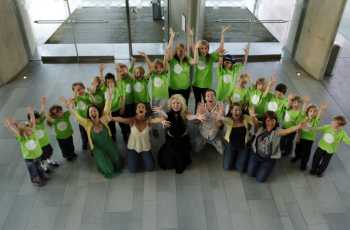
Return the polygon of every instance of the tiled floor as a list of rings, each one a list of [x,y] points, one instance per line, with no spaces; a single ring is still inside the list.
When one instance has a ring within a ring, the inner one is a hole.
[[[93,161],[88,154],[81,152],[79,134],[75,123],[75,141],[80,158],[74,163],[63,162],[53,135],[51,140],[55,150],[55,158],[62,162],[62,166],[52,175],[52,179],[47,186],[39,189],[30,184],[25,167],[20,155],[16,140],[0,125],[0,230],[90,230],[106,229],[135,230],[141,229],[148,230],[196,230],[224,229],[245,230],[344,230],[349,228],[350,206],[350,162],[349,147],[343,146],[339,149],[339,153],[332,160],[328,170],[323,178],[316,178],[300,172],[291,165],[287,159],[280,161],[269,182],[264,184],[258,184],[253,179],[235,172],[223,172],[222,167],[222,158],[210,146],[201,153],[194,156],[194,164],[182,175],[177,175],[172,171],[157,171],[150,173],[129,174],[126,170],[120,175],[110,180],[104,179],[97,171]],[[57,98],[61,95],[70,96],[70,84],[75,81],[82,81],[88,83],[98,70],[98,65],[44,65],[33,61],[20,75],[17,80],[0,88],[0,116],[13,115],[20,119],[24,119],[24,110],[27,105],[38,105],[40,95],[47,95],[49,105],[58,102]],[[340,114],[348,108],[346,98],[340,99],[343,103],[336,102],[334,97],[330,95],[324,85],[304,75],[297,77],[295,67],[285,60],[283,63],[268,63],[248,64],[248,71],[255,77],[268,76],[273,72],[277,73],[281,82],[285,82],[289,87],[289,91],[310,96],[314,102],[327,101],[331,104],[324,120],[329,121],[330,117],[336,114]],[[161,140],[154,140],[155,150],[159,145]],[[123,152],[123,144],[118,141],[118,148]],[[113,71],[113,65],[107,65],[108,71]],[[24,75],[29,78],[23,80]]]

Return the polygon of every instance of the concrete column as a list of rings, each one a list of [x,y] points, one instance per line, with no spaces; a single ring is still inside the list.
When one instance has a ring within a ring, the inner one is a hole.
[[[11,80],[15,75],[25,67],[29,60],[25,46],[23,36],[21,32],[20,26],[12,0],[0,0],[0,85],[4,84]]]
[[[337,32],[339,24],[341,20],[346,1],[346,0],[306,0],[297,2],[297,8],[295,11],[294,20],[300,19],[292,23],[299,26],[297,28],[292,26],[288,44],[287,49],[292,50],[292,56],[297,63],[308,73],[315,78],[319,80],[323,79],[331,51]]]

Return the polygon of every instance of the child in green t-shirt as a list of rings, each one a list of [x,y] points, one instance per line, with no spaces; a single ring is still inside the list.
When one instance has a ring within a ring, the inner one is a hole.
[[[303,102],[302,97],[298,96],[289,95],[289,99],[288,97],[289,103],[289,108],[286,110],[282,124],[282,128],[286,129],[297,125],[301,122],[302,122],[304,117],[303,114],[302,108]],[[294,141],[296,133],[294,132],[282,137],[281,136],[280,147],[282,156],[286,156],[291,154],[292,151],[294,146]]]
[[[36,111],[34,111],[34,116],[36,125],[33,129],[36,136],[40,144],[43,153],[41,157],[41,166],[46,173],[50,173],[52,169],[58,167],[59,165],[56,161],[51,158],[53,154],[53,149],[50,143],[49,135],[45,125],[46,115],[45,107],[46,105],[46,97],[41,97],[40,100],[40,112]],[[30,120],[32,115],[28,113],[27,116],[29,122]]]
[[[265,111],[272,111],[276,113],[279,122],[282,122],[284,117],[285,111],[287,110],[288,106],[288,99],[286,96],[287,91],[287,87],[284,83],[279,83],[275,88],[275,92],[273,93],[267,93],[265,97],[266,102],[265,105]]]
[[[301,161],[300,168],[301,171],[305,171],[311,154],[311,150],[314,142],[316,138],[316,133],[314,130],[310,130],[310,128],[315,128],[319,127],[322,114],[323,114],[327,107],[326,104],[321,104],[319,108],[313,104],[309,104],[306,108],[304,116],[304,120],[306,123],[307,128],[299,130],[297,134],[297,138],[295,152],[295,157],[290,161],[293,163],[299,160]]]
[[[47,116],[48,124],[54,128],[57,140],[62,153],[62,156],[68,161],[74,161],[77,157],[77,153],[76,155],[73,140],[73,129],[70,120],[70,112],[68,111],[63,111],[63,110],[62,106],[58,105],[54,105],[50,107],[49,112]],[[60,99],[63,101],[63,98]]]
[[[247,98],[248,100],[248,88],[245,86],[249,83],[250,79],[250,76],[246,73],[240,75],[237,83],[234,88],[232,93],[230,97],[231,103],[240,103],[242,108],[242,111],[245,113],[247,110],[248,102]]]
[[[322,126],[313,130],[318,131],[323,133],[322,137],[319,142],[318,147],[315,152],[312,162],[312,166],[309,174],[316,175],[321,178],[323,174],[327,168],[332,156],[336,153],[338,146],[343,142],[348,145],[350,145],[350,139],[344,128],[347,122],[344,116],[335,116],[332,120],[331,124]]]
[[[92,101],[90,95],[86,92],[84,84],[81,82],[76,82],[72,84],[72,90],[74,95],[73,99],[75,106],[75,107],[80,116],[84,117],[82,118],[87,118],[88,110],[89,106],[92,105]],[[82,149],[87,151],[88,147],[88,141],[87,134],[84,128],[79,124],[79,130],[81,135],[82,143]]]
[[[30,114],[30,122],[18,122],[12,117],[5,118],[4,125],[16,136],[16,140],[19,142],[21,151],[27,167],[30,177],[32,183],[37,186],[44,186],[49,178],[45,174],[40,164],[40,160],[42,155],[42,151],[39,141],[36,136],[34,130],[36,126],[33,108],[28,108],[28,114]]]
[[[104,80],[97,76],[95,77],[94,77],[90,88],[88,88],[88,90],[92,104],[96,105],[99,110],[102,111],[104,107],[105,103],[105,99]]]
[[[257,79],[254,86],[249,88],[248,92],[247,93],[247,98],[249,107],[254,107],[257,117],[260,121],[263,117],[265,112],[266,96],[264,96],[268,93],[269,89],[268,87],[269,83],[264,79],[266,78],[260,78],[258,79]]]

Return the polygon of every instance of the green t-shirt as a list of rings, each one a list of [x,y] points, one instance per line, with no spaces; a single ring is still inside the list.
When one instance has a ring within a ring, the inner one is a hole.
[[[233,91],[236,84],[237,77],[241,70],[243,66],[243,64],[234,64],[231,70],[220,67],[217,70],[217,80],[218,78],[216,93],[218,101],[229,101]]]
[[[347,133],[342,129],[338,131],[334,130],[331,126],[332,125],[325,125],[315,129],[318,131],[322,131],[323,135],[319,142],[319,147],[323,150],[330,154],[332,154],[336,153],[338,147],[341,142],[343,142],[348,145],[350,145],[350,139]]]
[[[176,59],[176,58],[172,58],[169,63],[170,69],[170,78],[169,87],[174,90],[178,90],[187,89],[190,87],[190,64],[187,62],[181,62]]]
[[[286,98],[280,98],[276,96],[276,95],[272,93],[268,93],[265,97],[266,102],[265,105],[265,111],[272,111],[276,113],[278,118],[278,121],[283,121],[284,115],[285,112],[288,106],[288,99]]]
[[[232,94],[231,95],[231,102],[234,103],[236,102],[241,103],[247,103],[247,98],[248,90],[247,88],[243,88],[235,87],[233,90]]]
[[[148,86],[148,79],[141,79],[139,80],[135,79],[133,83],[133,87],[134,101],[136,103],[148,103],[149,101],[149,97],[147,88]]]
[[[87,118],[88,113],[88,109],[89,107],[92,103],[90,97],[88,93],[84,93],[84,95],[83,96],[79,96],[75,97],[74,101],[76,109],[76,110],[79,114],[81,116],[85,118]]]
[[[194,77],[193,86],[200,88],[211,88],[212,80],[212,73],[213,63],[218,61],[220,55],[216,52],[214,52],[209,55],[209,57],[199,56],[198,64],[195,65],[195,75]]]
[[[73,135],[73,130],[70,121],[70,113],[69,111],[65,111],[62,117],[56,118],[53,121],[53,123],[57,139],[66,139]]]
[[[248,99],[249,99],[248,103],[250,106],[254,106],[255,110],[255,114],[256,113],[258,117],[262,117],[265,111],[265,109],[266,97],[263,97],[263,92],[262,92],[258,90],[254,87],[253,87],[248,90]]]
[[[28,136],[16,136],[16,140],[19,142],[23,158],[28,160],[35,159],[39,158],[42,154],[42,150],[40,146],[40,144],[34,133],[32,135]]]
[[[299,110],[297,111],[296,111],[289,109],[290,110],[286,110],[283,121],[283,128],[289,128],[294,126],[298,124],[302,121],[304,117],[303,112]]]
[[[132,104],[134,103],[133,92],[133,79],[129,76],[122,79],[120,80],[122,87],[123,93],[124,98],[125,96],[125,104]]]
[[[123,90],[123,84],[118,84],[114,87],[112,95],[111,111],[113,112],[117,111],[121,108],[122,104]],[[107,88],[105,88],[105,93],[104,91],[105,97],[105,101],[107,100],[108,94]]]
[[[40,144],[40,146],[41,148],[46,146],[51,143],[50,142],[48,132],[45,126],[45,118],[46,117],[42,116],[40,118],[36,120],[36,125],[34,131],[35,135],[37,138]]]
[[[301,139],[313,141],[316,139],[316,131],[311,129],[302,129],[301,132]],[[307,123],[307,128],[315,128],[319,127],[320,123],[320,118],[318,117],[314,117],[316,118],[313,118],[309,121]],[[304,117],[306,117],[305,114]]]
[[[163,73],[159,75],[154,73],[153,73],[150,78],[149,85],[150,83],[149,89],[150,87],[151,96],[153,100],[169,99],[168,87],[169,83],[169,79],[167,73]]]
[[[104,96],[105,92],[104,85],[102,85],[98,87],[93,95],[95,99],[95,103],[99,109],[103,109],[104,107],[105,102],[105,98]]]

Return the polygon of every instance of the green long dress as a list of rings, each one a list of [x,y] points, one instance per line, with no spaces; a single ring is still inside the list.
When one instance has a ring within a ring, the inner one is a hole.
[[[93,130],[91,135],[94,146],[93,153],[97,167],[100,172],[104,177],[109,178],[113,177],[113,176],[121,171],[122,166],[120,157],[117,148],[108,133],[107,127],[103,126],[103,128],[98,134]]]

